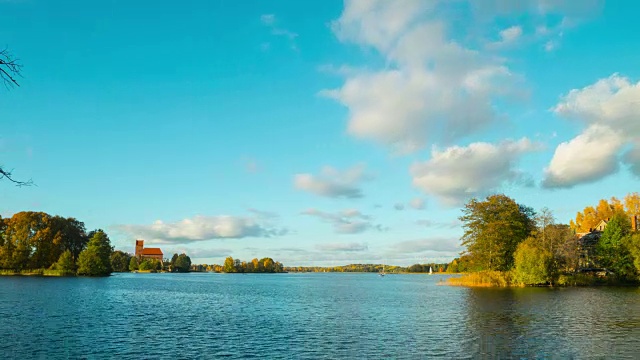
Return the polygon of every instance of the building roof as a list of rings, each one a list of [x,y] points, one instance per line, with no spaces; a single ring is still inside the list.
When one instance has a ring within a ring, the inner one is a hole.
[[[601,227],[601,225],[603,229],[607,226],[608,222],[608,220],[601,220],[596,226],[595,228],[597,229]]]
[[[580,238],[578,241],[580,246],[595,246],[598,242],[602,234],[602,232],[598,231],[593,231],[589,233],[588,233]]]
[[[163,255],[163,254],[160,248],[146,248],[142,249],[142,255]]]

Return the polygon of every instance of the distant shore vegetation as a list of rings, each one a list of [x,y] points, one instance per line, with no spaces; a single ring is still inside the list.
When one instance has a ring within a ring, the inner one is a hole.
[[[479,286],[574,286],[638,284],[640,277],[640,236],[637,219],[640,214],[640,197],[637,193],[627,194],[623,201],[616,198],[601,200],[596,207],[590,206],[577,213],[576,219],[567,224],[557,224],[551,210],[544,208],[537,213],[532,209],[502,194],[489,196],[483,201],[472,199],[463,208],[463,215],[459,218],[465,231],[461,241],[466,250],[462,255],[449,264],[449,272],[464,272],[465,276],[448,279],[448,283],[454,285]]]
[[[424,264],[416,264],[406,267],[390,265],[376,264],[352,264],[340,266],[322,267],[318,266],[312,267],[305,267],[301,266],[295,267],[286,267],[284,271],[291,272],[355,272],[376,273],[380,272],[384,269],[385,273],[429,273],[430,269],[431,269],[433,273],[443,273],[447,271],[449,264],[428,263]]]
[[[192,267],[190,258],[185,254],[174,254],[171,260],[167,259],[163,261],[145,258],[139,260],[132,255],[119,250],[114,250],[105,231],[98,229],[87,232],[84,223],[72,217],[66,218],[45,213],[25,211],[14,214],[11,218],[0,218],[0,275],[74,276],[107,276],[114,272],[142,271],[153,272],[161,271],[174,272],[189,272]]]

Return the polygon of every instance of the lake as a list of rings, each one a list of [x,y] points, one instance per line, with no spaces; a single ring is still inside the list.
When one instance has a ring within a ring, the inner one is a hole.
[[[116,274],[107,278],[0,277],[0,353],[2,359],[113,358],[278,358],[282,359],[355,358],[493,358],[636,358],[640,347],[640,290],[636,288],[563,288],[475,289],[437,285],[443,275],[394,275],[321,273],[301,274],[228,274],[190,273],[186,274]]]

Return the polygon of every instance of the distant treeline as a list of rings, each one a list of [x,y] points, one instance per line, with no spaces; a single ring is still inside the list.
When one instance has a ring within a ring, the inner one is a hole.
[[[132,255],[118,250],[114,251],[108,236],[103,230],[99,229],[87,232],[84,223],[76,219],[50,215],[46,213],[25,211],[14,214],[11,218],[0,218],[0,274],[21,274],[105,276],[115,272],[122,272],[138,270],[159,271],[188,272],[191,267],[191,259],[185,254],[174,254],[171,260],[166,259],[162,262],[154,259],[144,259],[140,262]]]
[[[383,264],[349,264],[349,265],[326,267],[314,266],[316,267],[286,267],[284,271],[291,272],[380,272],[383,268]],[[428,264],[415,264],[408,267],[395,266],[391,265],[384,265],[384,271],[387,273],[428,273],[430,268],[431,268],[433,272],[446,272],[447,270],[448,264],[443,264],[432,263]]]
[[[189,272],[192,266],[190,257],[183,253],[179,255],[175,252],[171,259],[165,259],[162,261],[151,258],[143,258],[139,261],[134,255],[117,250],[113,252],[111,259],[113,266],[115,272],[142,271],[157,272],[157,271],[170,272]]]
[[[192,271],[203,272],[234,273],[280,273],[285,272],[283,265],[279,262],[267,257],[260,259],[255,258],[250,261],[245,261],[238,259],[234,259],[230,256],[225,259],[224,265],[213,264],[211,265],[204,264],[198,265],[194,265],[191,267]]]

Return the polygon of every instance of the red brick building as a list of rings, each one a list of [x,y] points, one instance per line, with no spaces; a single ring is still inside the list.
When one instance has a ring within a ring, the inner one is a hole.
[[[162,262],[163,260],[163,254],[160,248],[144,248],[144,240],[136,240],[135,253],[136,258],[140,261],[145,258],[149,258],[156,259]]]

